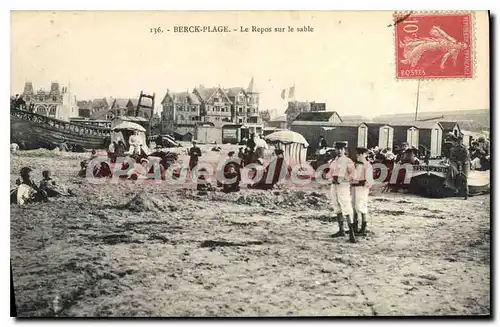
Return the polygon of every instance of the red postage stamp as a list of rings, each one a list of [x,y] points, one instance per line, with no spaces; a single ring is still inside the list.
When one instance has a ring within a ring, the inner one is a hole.
[[[436,13],[430,14],[409,14],[398,14],[394,16],[395,21],[396,61],[396,78],[401,79],[449,78],[473,78],[472,30],[471,13],[443,14]]]

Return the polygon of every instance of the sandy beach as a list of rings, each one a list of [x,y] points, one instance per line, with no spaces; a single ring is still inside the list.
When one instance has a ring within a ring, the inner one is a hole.
[[[23,206],[11,205],[11,256],[18,315],[22,317],[57,316],[62,317],[95,316],[340,316],[409,315],[490,315],[490,195],[475,196],[466,201],[460,198],[429,199],[401,193],[381,193],[380,189],[374,189],[369,202],[370,217],[367,236],[358,238],[358,244],[350,244],[347,237],[336,239],[329,237],[338,229],[329,208],[328,187],[315,184],[301,188],[286,183],[273,191],[243,190],[238,193],[211,192],[207,195],[198,195],[194,185],[145,185],[132,181],[94,185],[76,176],[81,160],[88,158],[88,154],[64,153],[36,150],[11,154],[11,188],[23,165],[34,168],[33,176],[39,181],[43,170],[50,169],[79,196]],[[211,161],[218,156],[205,146],[203,159]]]

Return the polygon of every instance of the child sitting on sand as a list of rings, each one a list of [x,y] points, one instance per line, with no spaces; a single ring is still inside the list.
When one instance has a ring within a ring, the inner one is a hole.
[[[32,169],[28,167],[23,167],[20,172],[21,178],[16,180],[17,187],[11,191],[11,203],[16,203],[20,205],[27,203],[42,201],[47,201],[47,196],[45,192],[39,189],[35,182],[33,182],[31,175]]]
[[[199,170],[200,175],[199,175],[197,183],[197,190],[199,195],[206,195],[208,191],[214,191],[215,189],[211,184],[209,178],[206,174],[209,172],[204,168],[203,168]]]
[[[73,195],[73,192],[71,190],[67,189],[63,186],[57,184],[53,177],[53,173],[49,170],[44,170],[42,173],[43,178],[40,182],[39,189],[47,195],[47,197],[55,197],[63,195]]]

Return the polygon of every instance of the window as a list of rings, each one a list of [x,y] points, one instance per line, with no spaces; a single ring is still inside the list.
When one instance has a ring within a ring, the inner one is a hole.
[[[47,108],[43,105],[41,105],[36,108],[36,113],[38,113],[38,114],[46,116],[47,114]]]
[[[243,123],[243,119],[241,118],[239,118],[238,121],[239,123]]]
[[[242,113],[242,107],[238,107],[238,112],[241,113]]]
[[[197,110],[196,106],[193,105],[191,108],[192,113],[193,112],[196,112]]]
[[[49,115],[55,117],[56,115],[56,106],[52,105],[51,107],[50,105],[49,114]]]
[[[181,105],[178,106],[178,111],[183,111],[183,106]]]
[[[179,116],[179,120],[184,120],[184,119],[183,115],[179,115],[178,118]]]

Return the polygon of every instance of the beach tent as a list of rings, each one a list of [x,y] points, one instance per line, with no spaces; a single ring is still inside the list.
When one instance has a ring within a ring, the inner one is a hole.
[[[309,144],[305,138],[299,133],[287,130],[271,133],[264,138],[267,142],[273,145],[278,149],[283,150],[284,157],[286,162],[292,167],[298,164],[302,164],[306,163],[306,159],[307,149]]]
[[[111,142],[117,142],[122,141],[127,147],[131,147],[128,141],[130,136],[136,131],[140,132],[138,136],[140,142],[143,146],[143,148],[146,153],[148,152],[147,148],[146,135],[145,136],[146,129],[142,126],[136,123],[131,122],[127,121],[123,121],[111,128],[110,139],[111,137]],[[131,151],[129,148],[129,152]]]

